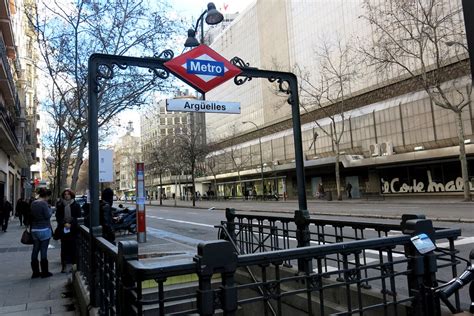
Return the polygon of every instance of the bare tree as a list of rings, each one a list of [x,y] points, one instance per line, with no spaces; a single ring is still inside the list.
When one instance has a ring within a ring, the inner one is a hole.
[[[195,205],[195,181],[196,173],[198,170],[198,165],[205,157],[209,151],[205,141],[205,133],[203,132],[205,127],[201,124],[194,124],[194,113],[190,115],[191,121],[190,128],[175,136],[175,145],[182,160],[187,166],[191,177],[192,187],[191,195],[192,194],[193,207]]]
[[[424,90],[435,105],[453,112],[456,118],[459,144],[461,170],[464,188],[464,200],[471,200],[468,172],[468,167],[464,142],[465,138],[462,116],[463,110],[469,105],[472,88],[471,80],[467,85],[462,85],[456,80],[447,81],[442,69],[447,66],[466,57],[466,38],[462,15],[461,1],[431,0],[421,0],[403,1],[393,0],[374,3],[373,1],[366,0],[364,4],[367,13],[362,17],[369,22],[373,29],[372,42],[361,49],[368,59],[370,64],[380,73],[389,73],[396,77],[403,76],[414,79],[420,88]]]
[[[219,166],[222,164],[224,156],[215,154],[211,153],[213,154],[208,155],[205,160],[205,169],[210,171],[213,177],[214,183],[214,187],[216,191],[216,197],[218,200],[217,190],[218,186],[217,185],[217,176],[219,173]],[[208,192],[208,198],[211,199],[211,195],[210,197]]]
[[[87,59],[93,53],[103,53],[119,55],[153,55],[170,40],[179,26],[180,21],[168,19],[166,0],[155,2],[151,8],[145,1],[125,0],[97,1],[81,0],[73,3],[66,2],[40,0],[37,10],[31,10],[36,13],[29,16],[29,20],[36,28],[40,53],[45,63],[44,71],[47,75],[50,82],[50,97],[44,104],[57,125],[59,154],[60,186],[65,187],[69,170],[68,166],[73,163],[71,188],[75,188],[84,152],[87,146]],[[129,108],[140,106],[144,101],[152,86],[162,90],[167,88],[166,83],[162,81],[153,82],[154,76],[137,69],[125,69],[103,84],[104,89],[99,95],[99,126],[103,129],[117,113]],[[106,75],[111,75],[111,69],[101,69]]]
[[[251,150],[248,155],[243,155],[243,149],[240,145],[240,143],[238,140],[239,128],[234,124],[230,126],[229,135],[226,139],[229,139],[230,145],[227,149],[224,150],[226,159],[230,160],[232,166],[237,172],[239,185],[241,185],[241,172],[244,167],[251,159]],[[236,194],[238,189],[236,188]]]
[[[326,41],[322,41],[322,45],[315,53],[319,62],[319,75],[316,79],[308,72],[295,65],[295,71],[300,80],[300,106],[308,113],[314,117],[313,122],[330,138],[334,148],[336,161],[335,162],[335,172],[337,195],[337,200],[342,200],[340,177],[340,144],[345,131],[346,115],[346,100],[349,96],[351,83],[357,78],[356,71],[355,52],[350,45],[343,43],[340,39],[333,45]],[[329,126],[322,125],[314,108],[324,112],[324,116],[330,120]],[[317,134],[315,132],[312,147],[316,140]]]
[[[152,176],[159,175],[159,181],[160,190],[159,195],[160,205],[162,205],[162,194],[163,190],[162,183],[162,176],[170,170],[170,166],[175,158],[173,154],[173,147],[170,142],[172,140],[168,137],[165,137],[158,140],[157,145],[152,147],[146,151],[144,159],[148,164],[148,171]]]

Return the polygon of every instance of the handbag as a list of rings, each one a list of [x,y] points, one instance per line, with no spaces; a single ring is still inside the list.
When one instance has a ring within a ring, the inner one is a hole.
[[[33,240],[31,232],[27,229],[26,228],[23,232],[22,237],[21,235],[21,240],[20,240],[22,244],[29,245],[33,244]]]
[[[56,227],[56,228],[53,233],[53,238],[54,240],[58,240],[62,238],[62,233],[60,228],[62,227]]]

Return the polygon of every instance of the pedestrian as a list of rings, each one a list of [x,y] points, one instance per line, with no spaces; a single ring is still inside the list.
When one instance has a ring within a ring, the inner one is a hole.
[[[324,198],[325,192],[324,187],[322,183],[319,183],[318,190],[318,194],[319,194],[318,198],[320,199]]]
[[[11,204],[4,195],[3,200],[0,204],[0,219],[2,227],[2,231],[5,232],[7,231],[8,225],[9,220],[13,209]]]
[[[25,225],[26,227],[27,223],[27,219],[26,217],[29,212],[29,205],[23,198],[19,198],[16,204],[15,215],[19,218],[20,226]]]
[[[351,199],[352,199],[352,195],[351,193],[352,187],[351,183],[348,182],[346,185],[346,189],[348,198]]]
[[[57,240],[61,240],[61,267],[62,265],[61,273],[66,272],[67,264],[76,264],[76,246],[79,232],[78,221],[77,219],[81,216],[81,209],[79,205],[75,200],[75,193],[69,189],[65,189],[62,193],[59,201],[56,206],[56,215],[57,227],[54,233],[54,238]]]
[[[102,227],[102,234],[105,239],[114,244],[115,238],[115,232],[113,228],[112,217],[113,207],[112,209],[113,201],[113,196],[114,194],[112,189],[106,187],[102,192],[100,204],[100,223]]]
[[[31,232],[33,240],[33,248],[31,256],[31,266],[33,273],[32,278],[40,277],[45,278],[53,275],[49,271],[47,253],[50,239],[52,236],[52,231],[50,219],[52,215],[52,211],[47,201],[51,195],[51,190],[44,188],[39,188],[38,191],[39,198],[31,203],[31,209],[30,221],[31,228]],[[40,253],[41,274],[40,272],[38,258],[38,253]]]

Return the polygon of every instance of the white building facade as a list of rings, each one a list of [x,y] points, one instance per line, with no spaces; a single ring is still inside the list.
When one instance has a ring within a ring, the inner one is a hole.
[[[356,77],[346,89],[344,116],[345,131],[340,142],[342,185],[352,183],[354,198],[374,193],[384,196],[435,195],[461,195],[459,152],[459,143],[455,113],[437,106],[419,84],[397,68],[379,71],[354,57]],[[221,148],[208,156],[218,162],[218,174],[215,178],[210,172],[199,181],[210,186],[222,197],[242,196],[251,190],[291,197],[297,197],[292,124],[289,107],[285,98],[275,94],[275,87],[265,80],[254,79],[238,87],[231,80],[206,94],[206,99],[241,102],[241,115],[206,114],[208,141],[216,143]],[[304,73],[310,82],[318,82],[321,69],[317,58],[323,42],[334,46],[339,42],[356,47],[365,42],[370,44],[374,37],[374,28],[362,17],[368,13],[363,1],[321,0],[285,1],[281,0],[265,1],[259,0],[250,5],[210,46],[227,59],[238,56],[253,67],[298,72],[300,84]],[[318,185],[323,182],[328,192],[336,189],[334,173],[335,150],[331,135],[334,131],[324,110],[310,104],[301,109],[303,146],[305,165],[307,196],[316,198]],[[448,58],[440,72],[444,76],[447,98],[454,100],[461,96],[468,99],[471,85],[468,55],[464,52],[445,44],[442,49]],[[462,111],[469,175],[473,179],[474,127],[473,106],[470,102]],[[454,27],[463,27],[460,1],[443,1],[440,12],[457,12],[453,18]],[[260,161],[263,162],[265,179],[263,188],[260,179]],[[340,99],[335,98],[335,103],[324,104],[329,108],[340,105]],[[307,100],[309,95],[300,90],[300,100]],[[385,1],[373,0],[373,5],[385,5]],[[465,45],[465,36],[454,40]],[[341,128],[342,120],[336,121],[336,130]],[[471,180],[470,192],[474,192],[474,185]],[[239,157],[238,164],[230,155]],[[213,183],[217,177],[217,188]]]

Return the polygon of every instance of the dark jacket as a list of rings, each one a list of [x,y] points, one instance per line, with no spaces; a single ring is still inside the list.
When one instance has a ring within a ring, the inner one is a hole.
[[[13,209],[11,203],[7,200],[6,200],[3,202],[0,201],[0,216],[5,217],[10,217]]]
[[[112,218],[113,208],[109,202],[102,200],[100,202],[100,223],[102,226],[102,233],[104,238],[113,243],[115,240],[115,235],[113,227]]]
[[[72,221],[70,224],[71,224],[71,233],[75,235],[78,231],[78,223],[77,219],[81,216],[81,209],[79,205],[79,204],[74,201],[70,205]],[[62,227],[63,229],[65,223],[64,219],[65,213],[65,207],[64,205],[61,201],[57,203],[56,210],[56,217],[57,225],[59,233],[59,236],[55,236],[55,238],[59,238],[61,237]]]
[[[29,212],[29,204],[22,199],[20,199],[17,201],[16,208],[15,212],[17,216],[22,215],[20,216],[24,216],[28,214]]]
[[[31,213],[30,217],[31,223],[31,227],[34,229],[41,229],[51,227],[50,219],[52,215],[52,211],[47,202],[43,200],[34,200],[31,205]]]

